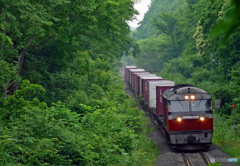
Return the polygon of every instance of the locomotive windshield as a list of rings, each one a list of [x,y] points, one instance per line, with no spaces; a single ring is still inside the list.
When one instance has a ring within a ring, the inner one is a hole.
[[[195,111],[211,111],[211,100],[194,100],[196,101],[191,101],[192,109],[193,113]]]
[[[189,101],[170,101],[169,105],[170,107],[169,112],[189,112]]]
[[[168,105],[169,109],[168,110],[169,114],[174,114],[182,112],[183,113],[190,113],[190,111],[193,112],[207,112],[211,111],[211,100],[206,100],[202,99],[204,100],[186,100],[168,101]]]

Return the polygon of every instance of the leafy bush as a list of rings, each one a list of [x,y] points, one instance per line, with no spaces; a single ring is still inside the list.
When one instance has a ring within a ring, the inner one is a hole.
[[[33,84],[32,84],[27,80],[23,80],[21,84],[20,85],[20,89],[22,90],[17,90],[15,93],[16,97],[19,98],[24,98],[26,100],[31,101],[35,98],[42,99],[43,101],[44,97],[44,96],[46,92],[46,91],[41,85]]]
[[[224,116],[218,116],[218,125],[216,129],[215,127],[214,133],[213,142],[220,145],[224,144],[224,142],[229,141],[233,141],[235,139],[235,135],[233,126],[234,122],[233,123],[233,118]]]
[[[76,158],[83,158],[82,153],[80,150],[81,140],[81,136],[79,119],[79,115],[70,111],[60,103],[49,108],[46,103],[40,103],[38,99],[34,98],[31,102],[24,100],[23,98],[17,99],[13,96],[9,96],[1,109],[2,114],[1,117],[1,124],[0,128],[1,138],[0,142],[1,146],[0,154],[1,158],[1,165],[14,164],[14,163],[36,165],[60,165],[71,164],[80,159]]]
[[[233,97],[234,97],[232,92],[231,92],[229,88],[224,87],[226,86],[221,86],[217,89],[215,89],[214,93],[214,97],[215,95],[216,99],[220,99],[221,101],[221,108],[220,110],[222,113],[230,115],[231,113],[231,109],[232,111],[231,106]]]
[[[209,80],[211,75],[211,72],[205,68],[201,67],[197,67],[197,69],[196,67],[193,73],[192,71],[192,75],[191,73],[194,82],[197,83]]]
[[[147,122],[143,122],[144,116],[142,112],[135,108],[136,104],[124,91],[124,86],[122,80],[116,76],[113,72],[104,70],[95,71],[95,67],[103,61],[95,61],[88,59],[92,66],[89,71],[95,74],[83,75],[70,69],[64,72],[53,75],[51,85],[49,83],[47,92],[42,86],[33,84],[25,79],[20,86],[22,88],[16,91],[15,95],[9,95],[2,104],[0,119],[0,157],[0,165],[99,165],[138,165],[147,162],[153,162],[147,159],[146,151],[150,151],[157,147],[152,145],[143,129]],[[60,102],[48,104],[52,101],[57,101],[59,100],[65,102],[64,104]],[[151,148],[143,148],[143,146],[151,146]],[[44,99],[49,103],[39,101]],[[144,142],[148,145],[143,145],[140,139]],[[152,161],[155,155],[151,156]]]
[[[13,64],[10,64],[3,60],[2,61],[2,56],[1,54],[0,63],[0,89],[3,93],[4,96],[0,96],[0,100],[1,98],[2,97],[6,97],[8,93],[7,91],[9,87],[13,84],[18,83],[21,79],[17,72],[18,65],[17,67],[16,63],[17,65],[17,62]],[[8,37],[8,36],[0,34],[0,38],[4,37],[2,36]]]

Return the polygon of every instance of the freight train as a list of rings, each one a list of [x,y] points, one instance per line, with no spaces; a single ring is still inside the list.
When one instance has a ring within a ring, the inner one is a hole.
[[[132,90],[138,97],[142,99],[141,102],[144,108],[158,125],[164,132],[169,140],[172,148],[175,148],[181,150],[195,150],[206,149],[210,147],[212,143],[213,129],[212,99],[208,93],[201,89],[191,85],[185,84],[181,84],[177,85],[172,81],[168,80],[145,71],[144,69],[139,69],[135,66],[125,66],[124,69],[125,79],[130,86]]]

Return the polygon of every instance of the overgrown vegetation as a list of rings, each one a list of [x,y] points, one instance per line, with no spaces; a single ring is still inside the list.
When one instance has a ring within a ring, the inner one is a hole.
[[[239,97],[240,59],[240,55],[238,50],[240,42],[239,19],[239,1],[235,0],[230,0],[226,1],[222,0],[186,0],[186,3],[179,0],[161,0],[163,1],[154,0],[149,10],[139,28],[132,32],[132,35],[135,39],[139,48],[139,53],[134,57],[124,59],[129,66],[132,61],[134,65],[156,74],[166,79],[172,80],[179,84],[185,83],[194,85],[207,91],[213,98],[213,105],[215,99],[221,99],[221,103],[220,116],[217,129],[214,121],[215,129],[213,142],[221,147],[232,156],[240,159],[240,153],[237,147],[240,139],[240,101]],[[234,126],[233,113],[231,108],[231,104],[236,104],[235,115],[237,127],[237,135],[234,134]],[[129,52],[134,51],[133,47]],[[152,27],[156,28],[153,31]],[[143,33],[143,28],[146,33]]]
[[[124,86],[122,80],[118,77],[116,72],[112,72],[109,67],[109,60],[102,60],[98,59],[94,61],[90,58],[87,52],[77,55],[73,62],[73,67],[66,71],[59,73],[61,77],[57,79],[59,82],[53,89],[57,88],[56,92],[59,99],[66,99],[62,102],[52,103],[50,107],[46,102],[40,102],[39,99],[44,99],[47,93],[45,89],[40,85],[32,84],[27,80],[22,81],[20,89],[16,91],[14,95],[8,95],[5,100],[1,105],[0,128],[1,136],[0,143],[1,147],[0,154],[1,158],[0,162],[3,166],[12,164],[27,165],[144,165],[154,163],[156,152],[156,146],[148,139],[145,127],[149,121],[144,120],[144,116],[142,112],[137,109],[136,104],[124,91]],[[66,90],[61,86],[67,86]],[[83,64],[87,61],[88,65]],[[78,71],[77,68],[82,69]],[[88,75],[86,71],[89,71]]]
[[[126,21],[133,19],[133,15],[138,13],[133,8],[134,0],[128,0],[105,1],[83,0],[69,1],[65,0],[29,1],[14,1],[0,0],[0,23],[0,41],[0,89],[2,93],[0,97],[0,165],[106,165],[153,165],[157,147],[148,139],[145,127],[148,123],[144,118],[143,113],[137,109],[136,105],[124,91],[124,84],[120,78],[118,69],[122,66],[119,59],[132,41],[129,36],[130,31]]]

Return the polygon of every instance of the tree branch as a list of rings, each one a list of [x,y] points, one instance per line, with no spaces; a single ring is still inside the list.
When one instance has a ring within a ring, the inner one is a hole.
[[[28,42],[20,54],[19,53],[18,64],[19,68],[18,69],[18,74],[21,75],[22,68],[24,60],[25,52],[27,48],[28,48],[35,36],[36,35],[32,35]],[[13,94],[18,88],[18,84],[17,82],[13,88]]]
[[[24,59],[25,53],[26,50],[31,43],[35,36],[33,35],[32,35],[28,42],[20,54],[18,60],[18,66],[19,66],[18,70],[18,74],[21,75],[22,67]]]

